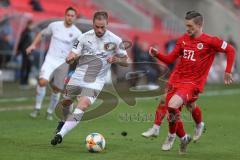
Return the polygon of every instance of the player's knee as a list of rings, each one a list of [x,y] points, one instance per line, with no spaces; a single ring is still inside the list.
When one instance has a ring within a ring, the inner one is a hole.
[[[39,79],[38,83],[40,87],[45,87],[48,83],[48,81],[44,79]]]
[[[180,119],[180,111],[177,109],[168,107],[168,112],[169,112],[168,116],[168,120],[170,124],[173,124]]]
[[[90,100],[88,97],[81,97],[79,98],[78,99],[78,103],[77,108],[82,109],[80,110],[84,111],[91,105],[91,101]]]
[[[183,104],[183,100],[180,96],[176,95],[175,95],[169,100],[168,105],[168,107],[171,108],[177,109],[178,108]]]
[[[172,99],[170,102],[169,100],[168,106],[169,108],[176,109],[178,107],[176,101],[175,103]]]
[[[188,110],[188,111],[192,112],[196,106],[196,104],[194,103],[188,103],[186,106]]]
[[[61,89],[57,88],[56,86],[52,86],[52,90],[54,93],[58,93],[61,92]]]
[[[73,103],[72,100],[68,99],[66,99],[62,101],[62,105],[65,106],[69,106]]]
[[[87,110],[87,109],[90,105],[92,103],[90,103],[86,101],[83,102],[83,101],[79,103],[78,102],[77,108],[81,109],[83,111]]]
[[[82,104],[77,106],[77,108],[81,109],[83,111],[87,110],[87,109],[89,105],[85,103],[85,105],[83,102]]]

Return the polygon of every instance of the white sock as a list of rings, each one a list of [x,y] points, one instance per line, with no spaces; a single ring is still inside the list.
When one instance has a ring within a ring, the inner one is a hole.
[[[63,137],[70,131],[77,126],[77,125],[80,121],[84,113],[81,109],[77,108],[76,108],[71,116],[69,116],[67,120],[64,124],[60,132],[56,133],[59,134]]]
[[[181,140],[185,140],[187,138],[187,134],[185,134],[181,139]]]
[[[198,128],[199,128],[203,126],[204,124],[205,123],[201,122],[195,126]]]
[[[173,134],[169,133],[168,132],[168,136],[172,137],[176,137],[176,133]]]
[[[158,125],[154,124],[153,127],[154,129],[159,130],[160,129],[160,125]]]
[[[55,108],[59,101],[60,97],[60,93],[52,93],[51,96],[50,102],[47,112],[50,114],[52,114]]]
[[[42,102],[46,93],[46,87],[40,87],[38,84],[37,86],[37,91],[36,100],[35,109],[36,109],[40,110],[42,106]]]

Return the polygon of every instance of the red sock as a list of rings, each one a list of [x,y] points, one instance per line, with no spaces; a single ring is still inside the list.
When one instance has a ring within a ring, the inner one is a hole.
[[[202,122],[202,115],[201,110],[199,106],[196,106],[192,111],[192,116],[196,124],[198,124]]]
[[[169,133],[171,134],[175,134],[177,132],[178,122],[180,117],[180,113],[179,109],[168,108],[169,116],[168,115],[169,129]]]
[[[177,130],[177,127],[178,123],[173,123],[169,122],[169,133],[171,134],[175,134]]]
[[[159,106],[158,106],[156,111],[155,114],[155,119],[154,124],[159,125],[160,126],[162,122],[162,121],[164,118],[166,114],[167,110],[167,106],[164,104],[159,104]]]
[[[177,136],[181,138],[185,136],[185,134],[186,134],[183,126],[183,122],[180,120],[176,123],[178,123],[177,126],[177,133],[176,131]]]

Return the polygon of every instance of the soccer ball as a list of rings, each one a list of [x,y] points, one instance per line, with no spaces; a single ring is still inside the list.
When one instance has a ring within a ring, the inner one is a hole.
[[[104,150],[106,142],[105,143],[105,139],[101,134],[97,133],[93,133],[89,134],[86,138],[86,146],[89,152],[100,152]]]

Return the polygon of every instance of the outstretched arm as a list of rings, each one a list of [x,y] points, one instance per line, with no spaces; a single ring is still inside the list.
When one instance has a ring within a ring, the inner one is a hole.
[[[158,59],[163,62],[167,64],[171,64],[178,58],[178,54],[175,52],[171,52],[170,54],[166,55],[159,52],[158,51],[158,50],[152,47],[150,47],[149,52],[150,55],[157,58]]]
[[[42,33],[40,32],[39,32],[34,39],[31,45],[26,49],[26,53],[28,54],[32,53],[32,51],[36,49],[36,46],[40,41],[42,37]]]
[[[168,54],[167,55],[162,53],[158,52],[158,50],[152,47],[150,47],[149,52],[150,55],[157,58],[158,59],[163,62],[167,64],[171,64],[175,62],[177,58],[181,55],[182,51],[182,43],[185,43],[182,40],[182,38],[179,38],[177,41],[175,46],[172,52]]]
[[[53,28],[53,24],[51,23],[47,26],[49,27],[47,27],[38,33],[35,37],[31,45],[26,49],[26,53],[29,54],[31,54],[33,50],[35,50],[37,45],[40,41],[43,35],[52,35],[54,29]]]
[[[120,65],[121,66],[127,67],[128,65],[128,57],[129,56],[125,55],[122,57],[120,57],[116,55],[110,57],[106,60],[110,63],[115,63]]]
[[[235,50],[232,46],[228,44],[226,49],[225,52],[227,59],[227,63],[225,71],[224,79],[224,83],[228,85],[232,83],[233,82],[232,73],[231,75],[232,68],[234,61],[235,54]]]
[[[224,76],[224,83],[227,85],[231,84],[233,82],[232,73],[231,75],[232,70],[233,62],[234,64],[235,54],[235,49],[231,46],[233,45],[231,45],[217,37],[214,37],[212,40],[212,44],[215,49],[215,51],[220,52],[224,52],[226,55],[227,59],[227,63]]]

